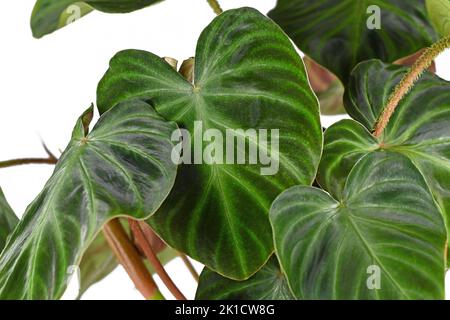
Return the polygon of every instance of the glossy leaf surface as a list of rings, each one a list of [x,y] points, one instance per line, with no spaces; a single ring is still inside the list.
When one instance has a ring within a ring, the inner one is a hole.
[[[277,25],[254,9],[242,8],[225,12],[216,18],[203,32],[198,40],[195,63],[195,79],[193,84],[186,80],[159,57],[144,51],[130,50],[118,53],[112,60],[109,69],[98,88],[98,104],[101,111],[105,111],[119,102],[130,97],[139,97],[151,101],[157,111],[167,119],[177,121],[180,126],[189,130],[194,141],[194,121],[201,121],[204,130],[215,129],[225,137],[227,129],[279,130],[279,151],[271,154],[279,157],[279,169],[272,175],[262,175],[261,170],[265,165],[248,163],[248,144],[266,152],[269,146],[242,134],[238,136],[246,141],[246,164],[217,164],[185,165],[180,168],[175,187],[168,200],[151,220],[152,227],[172,246],[207,265],[210,269],[234,279],[246,279],[264,265],[273,251],[272,235],[267,215],[271,203],[276,196],[285,189],[296,184],[310,184],[314,178],[321,151],[322,138],[317,100],[309,86],[303,64],[289,40]],[[234,156],[239,151],[234,144]]]
[[[14,231],[0,258],[0,299],[58,299],[63,293],[70,275],[78,265],[84,252],[106,222],[113,218],[126,215],[139,219],[147,218],[158,208],[169,192],[173,185],[177,169],[170,157],[173,146],[169,137],[177,127],[173,122],[167,122],[157,115],[150,105],[139,101],[127,101],[103,115],[90,133],[88,126],[93,113],[90,108],[78,121],[74,129],[71,141],[58,162],[54,172],[42,191],[26,210],[23,218]]]
[[[392,62],[430,45],[437,40],[437,35],[430,23],[426,11],[424,0],[407,1],[403,0],[326,0],[322,1],[310,0],[278,0],[277,6],[268,15],[281,26],[303,52],[334,73],[345,83],[351,71],[358,63],[369,59],[376,58],[386,62]]]
[[[111,13],[128,13],[148,6],[163,0],[91,0],[86,1],[72,0],[37,0],[31,18],[31,26],[34,37],[39,38],[55,31],[69,24],[74,22],[90,12],[94,9],[104,12]]]
[[[332,194],[337,195],[341,194],[346,177],[356,162],[365,154],[381,149],[391,153],[400,153],[408,157],[422,173],[439,205],[447,223],[450,215],[450,83],[430,73],[424,74],[411,91],[400,103],[397,108],[384,132],[383,136],[378,139],[373,138],[370,132],[383,107],[387,102],[388,96],[407,70],[406,68],[385,64],[374,60],[360,64],[352,75],[349,87],[345,97],[345,105],[350,115],[361,123],[349,120],[339,122],[330,127],[325,134],[324,155],[320,166],[318,178],[320,185]]]
[[[294,297],[289,288],[286,279],[281,270],[276,257],[272,257],[265,266],[249,279],[242,281],[237,281],[226,278],[206,268],[201,272],[199,284],[196,295],[196,300],[293,300]]]
[[[272,206],[270,216],[275,236],[276,251],[294,294],[300,299],[444,299],[446,234],[444,222],[435,204],[427,184],[413,163],[403,155],[377,152],[364,156],[352,170],[340,198],[334,198],[321,189],[303,186],[293,187],[279,196]]]

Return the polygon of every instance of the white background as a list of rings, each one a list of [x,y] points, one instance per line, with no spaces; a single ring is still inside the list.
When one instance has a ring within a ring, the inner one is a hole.
[[[66,147],[76,119],[95,99],[96,85],[108,67],[108,60],[118,51],[131,48],[144,49],[161,56],[171,56],[181,61],[194,55],[197,38],[202,30],[215,16],[205,0],[167,0],[157,5],[130,14],[113,15],[96,12],[57,32],[40,40],[33,39],[29,25],[29,19],[35,0],[21,0],[4,3],[0,15],[0,160],[23,157],[40,157],[45,155],[40,143],[41,138],[55,154]],[[11,205],[19,216],[40,191],[53,170],[51,166],[33,165],[0,170],[0,185]],[[118,268],[108,278],[91,288],[85,295],[85,299],[141,299],[140,295],[134,288],[123,269]],[[195,283],[180,261],[176,260],[168,265],[167,269],[188,299],[195,296]],[[222,6],[226,9],[248,6],[254,7],[266,14],[275,4],[275,0],[221,0]],[[437,61],[439,75],[450,81],[450,51],[446,51]],[[73,298],[76,294],[76,283],[73,282],[64,298]],[[326,126],[335,121],[336,117],[328,117],[323,119]],[[161,284],[162,293],[170,296]],[[198,271],[202,266],[197,263]],[[447,288],[450,283],[447,278]]]

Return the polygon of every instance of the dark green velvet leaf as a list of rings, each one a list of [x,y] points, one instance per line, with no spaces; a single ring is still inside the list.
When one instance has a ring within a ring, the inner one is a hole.
[[[295,299],[290,290],[284,275],[275,256],[270,259],[266,265],[248,280],[240,281],[232,280],[224,277],[206,268],[201,273],[196,295],[196,300],[291,300]]]
[[[171,160],[172,143],[169,136],[178,128],[174,123],[165,121],[146,103],[138,101],[127,101],[103,114],[91,132],[85,136],[87,125],[86,120],[92,112],[92,107],[79,119],[74,129],[71,141],[59,160],[54,172],[42,191],[27,209],[22,220],[15,229],[0,258],[0,299],[57,299],[63,294],[70,275],[79,264],[83,254],[106,222],[117,217],[127,215],[137,219],[148,218],[160,205],[168,194],[174,183],[176,172],[176,167]]]
[[[0,189],[0,253],[5,245],[8,237],[17,224],[19,220],[8,203],[5,197],[1,188]]]
[[[435,204],[427,184],[413,163],[406,156],[380,151],[364,156],[350,172],[341,197],[334,198],[324,191],[313,187],[299,186],[287,190],[276,199],[272,207],[270,216],[274,232],[276,251],[293,293],[300,299],[445,299],[445,268],[446,232],[444,222]]]
[[[394,153],[400,153],[410,158],[424,176],[448,224],[450,216],[450,83],[430,73],[424,74],[411,91],[399,104],[383,134],[379,139],[375,139],[370,133],[382,109],[386,105],[388,97],[407,70],[407,68],[385,64],[379,61],[373,60],[361,64],[354,70],[350,82],[349,88],[345,96],[345,102],[347,110],[358,122],[351,120],[342,121],[335,124],[326,131],[325,138],[324,155],[319,169],[318,180],[321,186],[332,194],[337,195],[341,194],[346,177],[356,162],[366,154],[381,149]]]
[[[238,280],[246,279],[264,265],[273,251],[272,235],[267,215],[271,203],[278,194],[288,187],[299,184],[311,184],[314,178],[322,147],[322,137],[317,100],[309,86],[303,63],[287,37],[276,24],[254,9],[243,8],[224,12],[203,31],[198,41],[195,63],[195,80],[193,84],[187,81],[159,57],[145,51],[129,50],[118,53],[112,60],[108,71],[100,83],[98,89],[98,107],[104,112],[119,102],[130,97],[139,97],[150,101],[157,111],[167,119],[177,121],[180,127],[187,128],[193,137],[194,121],[202,121],[203,129],[217,129],[225,138],[227,129],[256,129],[279,130],[279,152],[271,155],[279,155],[279,170],[273,175],[261,175],[261,169],[266,166],[260,164],[250,164],[247,158],[246,164],[202,164],[181,166],[174,189],[168,199],[150,222],[153,228],[167,243],[203,263],[211,269],[225,276]],[[240,135],[248,144],[263,150],[269,148],[254,139]]]
[[[163,0],[89,0],[85,1],[75,0],[37,0],[31,18],[31,27],[35,38],[40,38],[57,30],[79,19],[90,12],[94,9],[104,12],[111,13],[126,13],[141,9]]]
[[[420,49],[428,46],[437,40],[437,35],[430,23],[426,11],[424,0],[417,0],[411,1],[401,0],[278,0],[276,8],[269,13],[270,17],[281,26],[303,52],[334,73],[345,83],[351,71],[358,63],[369,59],[376,58],[386,62],[391,62],[414,53]],[[374,29],[377,16],[379,12],[379,29]],[[373,11],[374,6],[378,7],[379,11]]]

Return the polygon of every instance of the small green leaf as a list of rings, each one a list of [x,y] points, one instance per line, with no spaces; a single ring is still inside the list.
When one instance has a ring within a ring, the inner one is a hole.
[[[278,0],[276,8],[269,13],[270,17],[281,26],[303,52],[334,73],[345,83],[352,69],[360,62],[373,58],[377,58],[386,62],[393,62],[398,59],[414,53],[420,49],[428,46],[437,40],[437,35],[427,18],[424,0],[405,1],[399,0]]]
[[[293,293],[300,299],[444,299],[446,234],[444,222],[435,204],[427,184],[413,163],[403,155],[377,152],[364,156],[352,170],[348,178],[341,197],[335,199],[321,189],[303,186],[294,187],[281,194],[273,204],[270,215],[274,233],[276,251]]]
[[[126,13],[141,9],[163,0],[91,0],[84,1],[76,0],[37,0],[31,18],[31,27],[35,38],[40,38],[57,30],[64,27],[69,24],[74,22],[90,12],[94,9],[104,12],[111,13]]]
[[[436,29],[440,34],[441,36],[445,36],[450,35],[450,0],[426,0],[426,5],[428,13],[432,22]]]
[[[366,154],[380,149],[392,153],[400,153],[410,158],[423,175],[429,186],[449,227],[450,219],[450,83],[428,72],[423,75],[409,93],[399,104],[381,138],[375,139],[370,133],[383,108],[386,104],[390,94],[408,69],[403,67],[385,64],[376,60],[371,60],[360,64],[354,71],[350,80],[348,89],[345,95],[345,106],[350,115],[361,123],[349,120],[339,122],[331,126],[325,133],[324,155],[319,168],[318,179],[321,186],[333,195],[337,196],[341,194],[348,174],[357,161]]]
[[[138,219],[148,218],[160,205],[168,194],[175,180],[176,168],[171,159],[173,145],[170,139],[172,132],[178,128],[174,123],[165,121],[146,103],[137,100],[124,102],[103,115],[90,133],[85,135],[87,124],[86,120],[92,112],[92,107],[79,119],[73,132],[72,139],[59,161],[53,174],[42,191],[27,209],[22,220],[17,226],[0,257],[0,299],[57,299],[63,294],[70,276],[79,264],[83,254],[107,221],[120,216],[128,215]]]
[[[5,245],[8,237],[19,221],[19,220],[8,203],[5,197],[1,188],[0,189],[0,253]]]
[[[279,151],[271,154],[279,156],[279,170],[272,175],[261,175],[261,169],[266,165],[249,163],[247,158],[245,164],[209,164],[181,165],[174,189],[168,199],[150,222],[154,230],[170,245],[203,263],[211,269],[230,278],[241,280],[248,278],[266,263],[274,249],[268,215],[270,205],[277,195],[288,187],[299,184],[312,184],[322,149],[322,136],[317,99],[310,88],[302,61],[287,37],[275,23],[254,9],[242,8],[223,12],[203,32],[198,41],[195,62],[195,84],[190,83],[160,58],[148,52],[131,50],[118,53],[110,63],[110,68],[98,86],[98,107],[103,112],[128,97],[138,97],[151,101],[157,111],[167,119],[177,121],[180,126],[189,130],[194,141],[194,121],[201,121],[204,130],[216,128],[225,138],[227,129],[279,130]],[[268,150],[267,146],[241,133],[241,138],[260,150]],[[235,143],[234,156],[238,149]]]
[[[241,281],[237,281],[226,278],[206,268],[201,273],[198,287],[196,295],[196,300],[291,300],[295,299],[288,286],[286,279],[281,270],[278,262],[275,256],[270,259],[266,265],[248,280]]]

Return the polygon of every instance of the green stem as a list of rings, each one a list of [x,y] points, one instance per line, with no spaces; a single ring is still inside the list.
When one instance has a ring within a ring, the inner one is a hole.
[[[213,10],[217,15],[221,14],[223,11],[220,5],[217,0],[207,0],[209,4]]]
[[[396,87],[390,97],[387,104],[384,109],[375,126],[374,133],[373,133],[375,137],[380,137],[388,124],[391,117],[399,103],[409,92],[425,70],[427,70],[437,56],[445,50],[450,47],[450,36],[446,36],[427,49],[423,53]]]

